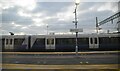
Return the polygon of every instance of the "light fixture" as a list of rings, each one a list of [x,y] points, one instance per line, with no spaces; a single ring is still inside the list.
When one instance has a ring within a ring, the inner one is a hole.
[[[78,5],[79,5],[80,1],[81,0],[75,0],[75,4]]]

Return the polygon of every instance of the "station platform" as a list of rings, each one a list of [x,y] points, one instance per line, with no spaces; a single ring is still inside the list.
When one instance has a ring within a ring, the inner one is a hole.
[[[0,52],[0,54],[76,54],[76,52]],[[103,54],[110,53],[108,54],[115,53],[120,53],[120,51],[86,51],[84,52],[78,52],[78,54]]]

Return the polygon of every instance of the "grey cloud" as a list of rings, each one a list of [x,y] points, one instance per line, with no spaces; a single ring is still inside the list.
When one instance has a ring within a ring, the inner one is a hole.
[[[2,23],[2,30],[7,30],[7,33],[11,32],[9,31],[13,32],[18,33],[16,32],[21,32],[20,29],[21,28],[16,28],[12,25],[9,23]]]
[[[70,32],[68,31],[72,28],[74,28],[74,23],[73,25],[72,21],[66,21],[68,22],[64,21],[57,21],[53,23],[48,22],[50,23],[48,26],[49,31],[60,32],[66,32],[64,31]]]
[[[108,10],[102,11],[93,10],[86,12],[82,14],[78,15],[78,26],[85,28],[85,29],[90,28],[90,29],[95,28],[95,23],[96,25],[95,21],[95,17],[98,17],[98,21],[101,21],[109,17],[114,14],[112,11]],[[100,3],[94,4],[94,2],[92,6],[91,4],[93,3],[85,3],[81,5],[84,5],[80,7],[82,8],[77,11],[81,12],[81,9],[86,9],[86,10],[92,7],[95,7],[96,5],[96,8],[100,8],[98,7],[101,6],[107,3]],[[117,3],[111,3],[112,6]],[[112,7],[115,8],[115,7],[116,6]],[[87,6],[87,4],[88,4],[88,5]],[[90,6],[89,7],[89,5],[90,5]],[[88,26],[89,26],[89,27],[88,28]]]
[[[81,2],[79,6],[78,7],[79,10],[84,10],[88,9],[97,5],[98,7],[100,3],[94,2]]]
[[[65,11],[68,6],[71,6],[72,2],[37,2],[37,6],[33,11],[33,13],[37,13],[42,12],[47,13],[45,14],[52,16],[50,15],[54,15],[58,12],[60,12]]]
[[[32,18],[28,18],[22,17],[22,18],[15,22],[21,25],[29,25],[34,23],[32,20]]]
[[[59,20],[56,18],[50,18],[52,19],[44,20],[43,21],[43,22],[50,25],[55,23]]]
[[[24,17],[20,16],[17,14],[19,7],[12,7],[14,8],[10,8],[6,10],[3,10],[2,13],[2,23],[9,23],[14,22],[18,24],[25,25],[32,24],[33,23],[32,18]]]
[[[20,17],[16,14],[17,12],[17,8],[10,8],[6,10],[2,10],[2,15],[1,13],[2,18],[2,22],[5,23],[10,23],[11,21],[15,21],[19,19]]]

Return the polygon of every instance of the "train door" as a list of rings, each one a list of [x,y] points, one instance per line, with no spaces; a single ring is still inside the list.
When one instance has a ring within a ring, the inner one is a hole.
[[[50,38],[46,38],[46,43],[45,41],[46,47],[46,49],[55,49],[55,38],[51,37]]]
[[[6,38],[5,41],[5,49],[14,49],[14,39],[12,38]]]
[[[89,37],[89,48],[99,48],[99,41],[98,37]]]

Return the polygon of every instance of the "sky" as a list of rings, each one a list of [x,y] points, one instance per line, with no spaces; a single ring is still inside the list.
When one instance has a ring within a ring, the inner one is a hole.
[[[74,15],[75,5],[74,0],[67,0],[69,1],[64,0],[59,2],[55,0],[50,1],[46,0],[42,1],[44,0],[39,1],[37,0],[0,0],[0,12],[1,22],[0,27],[1,32],[0,34],[5,35],[10,33],[8,32],[12,32],[17,35],[34,35],[51,33],[60,34],[71,34],[70,29],[71,29],[75,28],[75,24],[71,21],[74,21]],[[77,8],[78,27],[78,28],[82,28],[83,30],[82,34],[95,33],[95,18],[98,17],[98,21],[101,21],[118,12],[118,0],[114,1],[116,0],[96,1],[89,1],[85,0],[80,2]],[[117,23],[116,25],[117,20],[117,18],[112,25],[111,22],[109,22],[99,27],[103,28],[99,31],[102,33],[105,33],[109,28],[110,32],[116,31]]]

